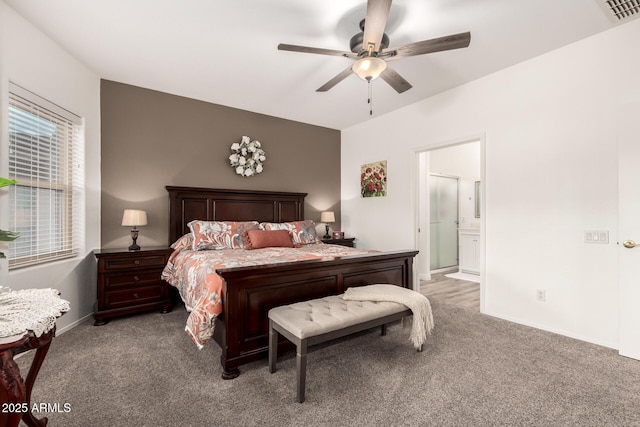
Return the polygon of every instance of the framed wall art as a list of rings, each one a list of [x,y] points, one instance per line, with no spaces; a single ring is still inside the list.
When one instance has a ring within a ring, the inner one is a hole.
[[[362,197],[382,197],[386,196],[387,190],[387,160],[361,165],[361,193]]]

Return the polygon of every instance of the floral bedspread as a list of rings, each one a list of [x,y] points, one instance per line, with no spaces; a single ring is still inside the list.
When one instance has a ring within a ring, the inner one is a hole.
[[[176,249],[171,256],[162,274],[162,278],[170,284],[177,288],[187,308],[190,312],[185,329],[198,348],[202,349],[204,345],[213,335],[215,323],[215,319],[222,311],[223,290],[221,277],[216,273],[216,269],[225,268],[271,264],[318,259],[330,259],[336,257],[365,254],[374,252],[335,245],[319,243],[306,245],[300,248],[292,248],[274,247],[252,250],[237,249],[205,250],[196,251],[189,249]]]

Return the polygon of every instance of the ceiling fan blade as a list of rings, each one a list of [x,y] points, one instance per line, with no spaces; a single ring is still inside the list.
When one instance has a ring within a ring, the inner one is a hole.
[[[278,50],[306,53],[320,54],[325,55],[346,57],[354,59],[357,58],[357,54],[351,52],[320,48],[301,46],[297,45],[285,44],[278,44]]]
[[[368,51],[369,44],[373,44],[373,52],[378,52],[380,49],[380,44],[388,18],[392,0],[368,0],[367,5],[367,12],[365,20],[364,36],[363,41],[363,50]]]
[[[468,47],[470,43],[470,32],[466,32],[418,42],[417,42],[394,48],[387,49],[379,56],[387,60],[393,60],[405,57],[415,56],[430,53]]]
[[[347,77],[353,72],[351,66],[341,72],[326,83],[322,86],[315,91],[317,92],[325,92],[331,89],[332,88]]]
[[[399,93],[402,93],[412,88],[412,85],[401,76],[394,70],[388,67],[381,73],[381,78],[391,86],[395,90]]]

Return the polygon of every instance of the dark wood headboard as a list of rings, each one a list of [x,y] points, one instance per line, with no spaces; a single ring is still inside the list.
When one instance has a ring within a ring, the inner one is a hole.
[[[169,227],[169,244],[173,243],[180,237],[190,231],[187,225],[191,220],[247,221],[254,220],[261,222],[282,222],[304,220],[304,200],[307,193],[238,190],[167,186],[170,200]]]

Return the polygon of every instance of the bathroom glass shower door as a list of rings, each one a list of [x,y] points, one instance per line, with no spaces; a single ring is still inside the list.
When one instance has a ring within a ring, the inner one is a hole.
[[[458,265],[458,178],[432,174],[429,175],[430,207],[430,270],[436,270],[449,267],[453,267]]]

